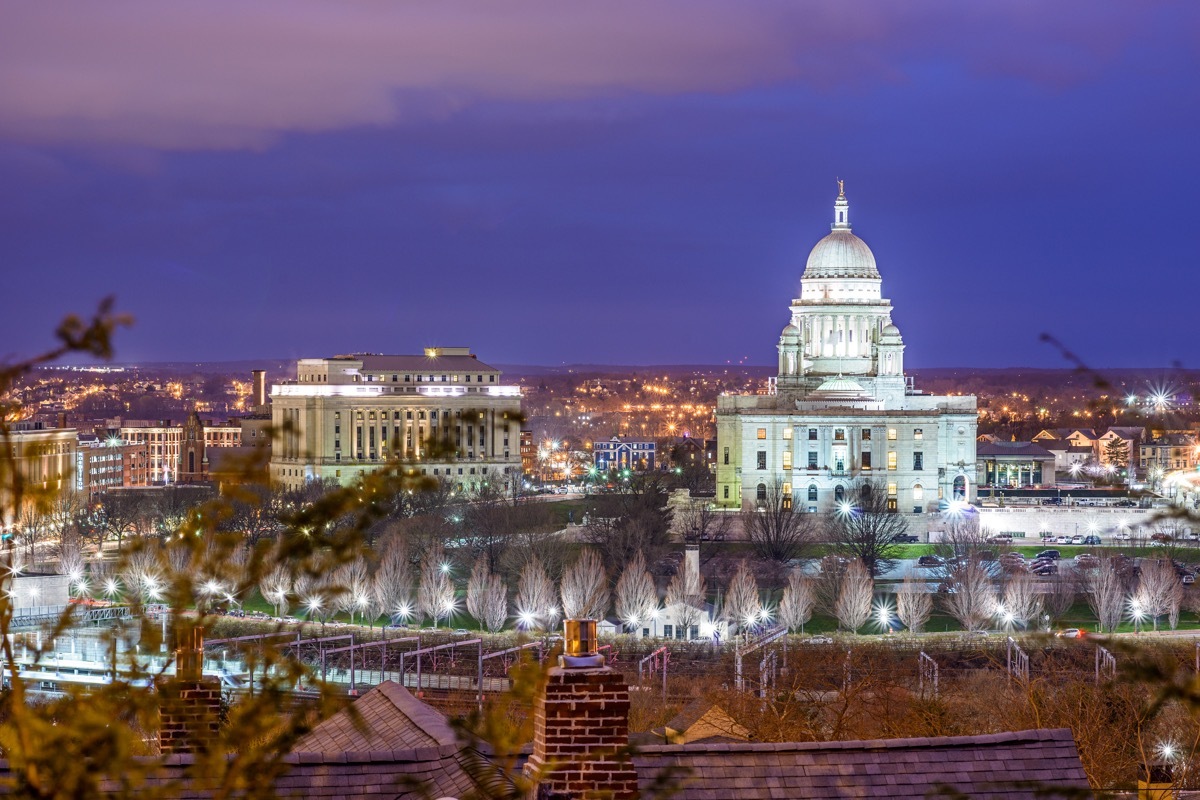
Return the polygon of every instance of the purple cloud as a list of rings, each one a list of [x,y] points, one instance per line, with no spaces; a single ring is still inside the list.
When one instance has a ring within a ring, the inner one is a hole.
[[[906,80],[905,69],[935,57],[963,64],[968,70],[1013,76],[1054,86],[1086,80],[1154,24],[1157,16],[1143,4],[1011,2],[803,3],[763,0],[750,4],[696,0],[620,0],[591,4],[541,0],[510,2],[328,2],[247,0],[193,4],[125,1],[102,3],[5,3],[0,31],[0,136],[37,143],[101,143],[171,150],[264,148],[286,133],[326,131],[449,116],[482,99],[544,101],[629,93],[723,93],[761,85],[800,81],[824,90]]]

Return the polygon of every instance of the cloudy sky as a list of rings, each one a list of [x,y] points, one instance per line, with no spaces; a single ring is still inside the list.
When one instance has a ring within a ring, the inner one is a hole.
[[[837,177],[845,179],[854,227],[874,251],[914,366],[1062,366],[1061,356],[1037,339],[1052,333],[1096,366],[1195,366],[1200,108],[1200,3],[1009,0],[1002,2],[708,2],[704,0],[437,2],[0,2],[0,259],[5,279],[0,354],[26,354],[46,344],[56,319],[111,293],[138,321],[118,342],[122,360],[229,359],[323,355],[349,351],[411,352],[430,344],[471,345],[485,360],[508,363],[770,363],[810,247],[828,231]]]

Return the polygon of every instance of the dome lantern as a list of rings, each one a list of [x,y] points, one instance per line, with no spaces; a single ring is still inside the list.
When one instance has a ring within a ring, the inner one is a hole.
[[[844,190],[844,181],[838,178],[839,193],[835,201],[834,216],[834,221],[831,226],[831,230],[844,230],[849,231],[851,227],[849,222],[848,203]]]

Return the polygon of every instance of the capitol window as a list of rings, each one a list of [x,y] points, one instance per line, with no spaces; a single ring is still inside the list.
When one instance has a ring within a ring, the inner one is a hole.
[[[913,430],[913,435],[915,440],[923,440],[923,429],[918,428]]]
[[[897,454],[894,450],[888,453],[888,470],[897,470]]]
[[[897,439],[897,430],[893,428],[889,428],[887,436],[888,440],[892,440],[893,441]]]
[[[766,428],[758,428],[756,434],[756,438],[760,440],[766,440]]]
[[[782,431],[782,438],[785,440],[791,440],[792,438],[793,429],[790,427],[785,427]]]

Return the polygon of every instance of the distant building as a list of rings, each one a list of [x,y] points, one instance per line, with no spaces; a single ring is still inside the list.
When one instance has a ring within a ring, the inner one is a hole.
[[[115,434],[125,441],[146,446],[149,477],[149,483],[155,484],[173,483],[179,465],[183,430],[181,426],[174,425],[170,420],[124,420],[117,418],[108,421],[107,426],[110,432]]]
[[[877,480],[887,492],[887,507],[894,511],[922,512],[940,500],[973,499],[976,469],[977,406],[975,396],[929,396],[915,389],[903,369],[904,344],[899,329],[893,323],[891,302],[881,296],[881,276],[870,248],[851,231],[847,198],[840,192],[835,202],[832,231],[811,250],[801,281],[801,295],[790,303],[790,318],[778,342],[778,372],[768,395],[721,395],[717,405],[717,503],[728,508],[751,508],[766,501],[770,489],[778,484],[784,505],[809,510],[829,509],[847,497],[855,480]]]
[[[170,420],[123,420],[118,418],[107,421],[108,431],[133,444],[144,444],[146,448],[150,484],[195,483],[208,481],[207,452],[208,448],[238,447],[241,443],[241,424],[220,424],[202,420],[194,410],[182,425],[175,424]]]
[[[12,481],[8,476],[0,482],[0,506],[7,518],[0,519],[0,525],[9,526],[18,520],[20,515],[34,500],[33,493],[48,495],[51,500],[74,490],[72,475],[75,466],[77,446],[77,431],[73,428],[50,428],[39,422],[17,422],[9,425],[8,443],[12,456],[12,468],[22,480],[27,492],[18,507],[10,493]]]
[[[73,479],[75,490],[88,497],[115,488],[145,486],[149,484],[149,463],[146,444],[127,442],[117,437],[103,437],[93,434],[80,434],[78,438]]]
[[[656,442],[649,440],[631,440],[616,436],[606,441],[593,441],[592,446],[593,465],[600,472],[617,471],[627,469],[642,472],[656,470]]]
[[[977,471],[981,484],[998,488],[1020,488],[1034,486],[1049,486],[1055,484],[1055,455],[1038,444],[1030,442],[1012,442],[995,441],[976,443]]]
[[[1194,469],[1200,460],[1200,444],[1193,435],[1179,433],[1170,433],[1140,444],[1139,467],[1146,472],[1156,471],[1162,473],[1178,470]]]
[[[520,454],[522,473],[526,475],[532,475],[537,468],[538,453],[538,449],[533,440],[533,432],[530,430],[520,430]]]
[[[347,483],[397,458],[412,462],[425,475],[444,480],[464,491],[476,491],[484,484],[501,484],[516,476],[521,464],[519,424],[521,404],[520,387],[501,383],[501,371],[478,360],[467,348],[428,348],[423,355],[349,355],[299,360],[296,380],[274,385],[271,392],[272,423],[279,436],[271,453],[270,472],[272,482],[297,488],[306,480],[327,479]]]

